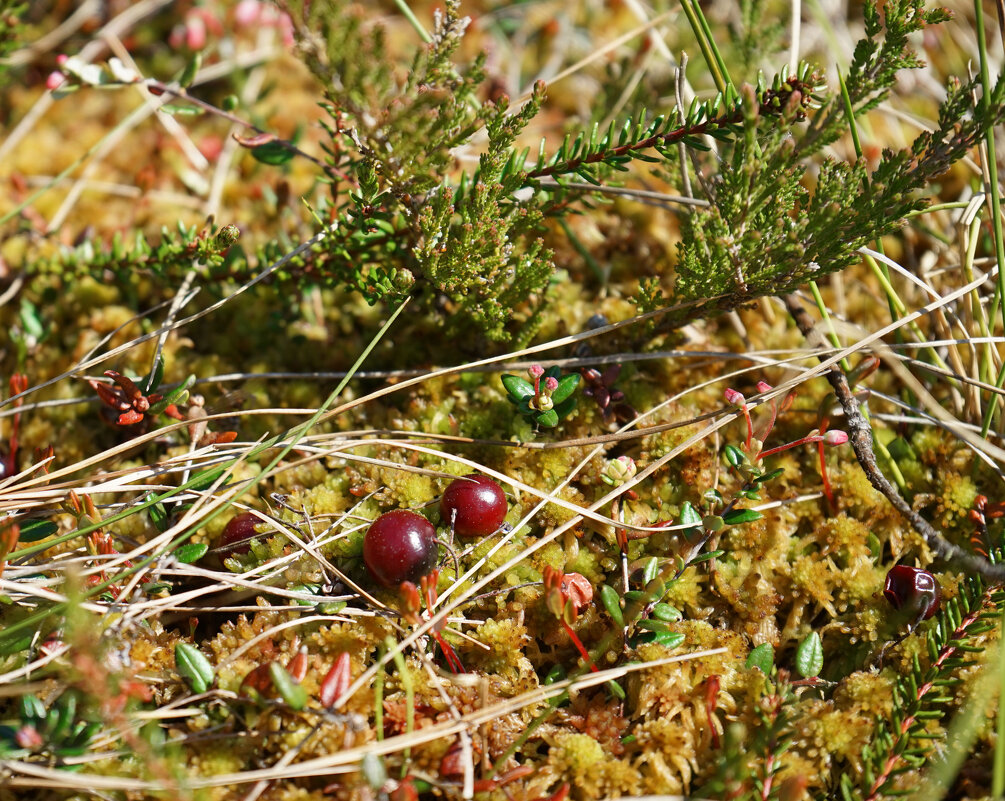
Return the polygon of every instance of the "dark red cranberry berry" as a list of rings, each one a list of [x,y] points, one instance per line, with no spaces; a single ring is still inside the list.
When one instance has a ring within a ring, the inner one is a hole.
[[[221,561],[239,554],[249,553],[251,540],[258,535],[254,527],[262,522],[261,518],[250,512],[243,512],[232,518],[227,524],[221,537],[218,553]]]
[[[363,553],[364,561],[372,576],[384,586],[396,588],[406,580],[418,585],[422,578],[435,568],[438,560],[438,543],[434,527],[422,515],[406,510],[396,510],[381,515],[371,524],[364,538]]]
[[[909,611],[918,621],[930,619],[938,610],[941,598],[941,589],[939,583],[931,572],[906,565],[896,565],[887,574],[883,592],[885,596],[895,609]]]
[[[441,519],[444,525],[452,526],[453,531],[460,537],[485,537],[497,531],[504,521],[508,510],[508,506],[504,492],[496,482],[486,476],[471,475],[453,481],[447,488],[441,499],[440,505]]]

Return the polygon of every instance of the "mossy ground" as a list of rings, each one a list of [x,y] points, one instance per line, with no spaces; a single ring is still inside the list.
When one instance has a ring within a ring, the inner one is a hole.
[[[722,446],[745,439],[741,418],[685,446],[722,404],[726,385],[753,396],[757,380],[779,385],[814,360],[779,304],[766,302],[654,338],[642,323],[590,340],[587,351],[569,345],[491,368],[436,376],[361,403],[320,423],[266,476],[273,449],[238,464],[227,483],[249,482],[239,502],[273,516],[248,555],[213,560],[227,513],[194,526],[191,541],[211,546],[197,573],[162,556],[144,571],[155,591],[134,583],[126,595],[46,620],[36,641],[3,653],[0,666],[10,692],[0,717],[13,719],[24,682],[48,707],[68,685],[83,691],[82,713],[103,724],[78,773],[46,773],[47,791],[12,763],[10,797],[82,797],[92,775],[136,781],[93,785],[108,798],[155,797],[154,781],[172,798],[241,799],[253,786],[244,776],[288,760],[260,796],[273,799],[374,798],[408,775],[424,783],[423,797],[461,797],[463,774],[447,753],[467,734],[475,780],[528,765],[534,771],[478,797],[545,798],[568,781],[573,799],[710,792],[737,736],[743,763],[756,774],[775,746],[757,739],[771,688],[746,661],[753,647],[770,642],[779,668],[794,671],[796,646],[814,631],[823,639],[823,684],[800,687],[786,703],[788,749],[773,780],[793,797],[829,798],[842,772],[862,783],[863,753],[893,709],[895,678],[929,657],[924,638],[932,620],[883,653],[905,628],[882,594],[885,571],[900,560],[931,566],[928,545],[869,483],[848,446],[826,451],[835,504],[823,497],[817,450],[808,444],[769,459],[785,473],[764,486],[762,519],[725,529],[713,541],[721,556],[686,569],[664,598],[683,614],[668,630],[685,635],[682,646],[628,645],[599,601],[582,611],[574,629],[603,670],[631,664],[619,700],[603,684],[577,689],[548,715],[544,696],[506,703],[542,688],[555,668],[570,674],[581,662],[570,638],[545,605],[541,582],[545,567],[583,574],[595,587],[622,581],[615,523],[579,516],[611,490],[600,478],[608,459],[628,454],[641,469],[676,453],[620,503],[624,522],[638,527],[679,520],[686,502],[701,509],[707,489],[731,499],[743,484],[721,459]],[[205,223],[206,198],[176,139],[151,119],[135,127],[93,174],[109,185],[144,189],[126,199],[97,186],[87,187],[56,232],[40,235],[66,195],[58,186],[31,203],[2,243],[6,287],[16,274],[25,284],[5,305],[0,337],[4,374],[24,372],[33,387],[63,375],[23,405],[18,469],[29,467],[32,449],[55,446],[54,469],[69,470],[48,496],[19,496],[17,482],[0,489],[4,509],[37,508],[68,534],[80,521],[56,508],[67,492],[186,456],[194,447],[185,425],[127,447],[138,432],[105,422],[91,386],[71,371],[88,355],[129,343],[162,323],[177,283],[142,272],[116,285],[107,274],[32,267],[83,241],[107,244],[113,234]],[[166,384],[195,375],[215,432],[236,431],[233,453],[302,422],[321,404],[391,311],[340,289],[297,289],[281,280],[260,285],[163,339]],[[445,635],[469,674],[452,676],[432,639],[424,636],[374,673],[375,661],[409,634],[396,594],[374,587],[360,558],[367,521],[392,508],[419,509],[450,539],[435,503],[452,476],[469,473],[469,462],[507,477],[512,533],[444,550],[438,588],[453,608]],[[557,226],[546,235],[560,269],[536,342],[580,333],[595,314],[620,322],[636,313],[628,300],[641,278],[659,274],[670,288],[677,225],[672,215],[621,198],[568,221],[579,248]],[[895,456],[912,504],[956,543],[968,544],[976,495],[1000,496],[995,479],[956,438],[926,422],[877,422],[878,435]],[[510,405],[498,377],[540,358],[567,360],[622,356],[619,386],[645,426],[682,425],[632,438],[602,440],[616,428],[586,396],[558,429],[537,432]],[[268,241],[288,243],[310,235],[311,220],[297,200],[322,191],[312,164],[296,158],[284,168],[266,167],[238,148],[214,210],[217,223],[238,223],[247,253]],[[2,174],[16,189],[0,212],[22,199],[35,180],[62,171],[142,100],[132,93],[85,90],[53,106],[5,161]],[[438,366],[462,364],[499,351],[480,338],[448,334],[449,311],[415,304],[395,323],[336,402],[345,403]],[[250,104],[257,125],[318,152],[316,88],[292,54],[275,53],[246,31],[228,34],[239,50],[269,49],[260,69],[268,92]],[[639,24],[625,3],[596,4],[567,15],[541,2],[516,26],[526,37],[523,70],[560,51],[565,64],[583,47],[572,33],[605,39]],[[36,604],[15,582],[39,581],[72,599],[101,566],[77,539],[7,567],[5,625],[24,619]],[[287,665],[305,647],[307,708],[297,712],[280,699],[248,700],[240,689],[248,673],[271,660]],[[855,267],[824,295],[855,326],[871,331],[889,318],[873,274]],[[768,447],[800,438],[819,426],[822,407],[840,428],[825,380],[800,382],[792,408],[778,418]],[[185,59],[156,45],[192,8],[184,3],[137,27],[131,46],[151,74],[170,75]],[[589,70],[555,87],[537,135],[555,135],[601,78]],[[342,652],[350,654],[352,678],[371,674],[334,714],[320,710],[317,693],[328,670]],[[216,668],[210,695],[191,699],[173,656],[178,642],[195,644]],[[693,545],[677,530],[630,541],[626,559],[633,571],[655,556],[663,567]],[[984,719],[955,798],[986,794],[993,731]],[[150,514],[138,512],[106,528],[119,552],[138,551],[161,536]],[[40,98],[45,58],[2,93],[8,121],[17,121]],[[176,471],[151,480],[149,488],[111,487],[92,496],[103,517],[183,479]],[[186,137],[213,160],[227,140],[225,122],[206,116],[182,120]],[[93,368],[143,376],[151,368],[156,342],[150,339]],[[236,282],[200,279],[200,294],[179,313],[186,316],[235,290]],[[893,259],[933,245],[921,230],[886,243]],[[59,658],[22,673],[50,634],[70,646]],[[381,753],[389,781],[382,786],[359,769],[364,752]],[[895,397],[907,393],[892,373],[881,369],[866,385]],[[213,103],[251,80],[243,70],[206,90]],[[946,600],[959,595],[960,577],[951,565],[935,564]],[[401,19],[387,17],[392,43],[411,35]],[[925,779],[910,771],[886,789],[912,789]],[[47,769],[58,764],[39,748],[23,760]],[[276,590],[325,595],[320,603],[293,601]],[[952,71],[954,47],[935,57],[936,68]],[[960,700],[978,671],[958,670]],[[927,722],[931,735],[943,734],[949,716]],[[289,534],[311,543],[324,561],[298,547]],[[714,653],[674,663],[665,658],[706,650]],[[597,276],[581,255],[584,247],[604,272]],[[39,33],[56,22],[47,15],[36,20]],[[471,47],[494,36],[475,30]],[[485,588],[474,582],[504,567]],[[875,414],[895,408],[874,398]],[[881,117],[876,130],[900,130]],[[993,635],[969,638],[975,649]],[[368,604],[353,583],[377,598]]]

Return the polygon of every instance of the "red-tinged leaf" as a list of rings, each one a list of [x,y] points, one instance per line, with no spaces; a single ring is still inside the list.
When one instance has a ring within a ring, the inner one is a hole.
[[[124,412],[118,417],[116,421],[118,425],[126,426],[135,424],[143,420],[144,415],[141,413],[131,409]]]
[[[131,401],[145,398],[142,392],[132,380],[118,372],[113,370],[106,370],[104,375],[112,380],[121,387],[127,398]]]
[[[533,801],[564,801],[568,798],[571,788],[570,783],[566,782],[553,794],[547,797],[539,797]]]
[[[233,134],[234,140],[244,147],[253,148],[272,142],[276,141],[277,138],[275,134],[264,132],[262,133],[246,136],[236,133]]]
[[[48,474],[52,466],[52,460],[54,456],[54,447],[50,445],[45,448],[36,448],[34,452],[34,464],[38,465],[42,473]]]
[[[489,792],[512,782],[531,776],[536,772],[535,768],[529,765],[522,765],[500,775],[497,779],[483,779],[474,781],[474,793]]]
[[[176,404],[169,404],[163,411],[164,414],[177,420],[182,421],[187,419],[177,408]]]
[[[103,403],[112,408],[121,411],[130,408],[128,403],[123,399],[119,393],[112,389],[107,384],[89,379],[89,383]]]
[[[442,758],[439,767],[439,774],[440,778],[449,781],[457,781],[462,780],[464,775],[466,762],[464,758],[464,750],[460,740],[456,740],[449,748],[446,754]]]
[[[237,437],[237,431],[212,432],[202,435],[197,442],[197,447],[204,447],[216,444],[226,444],[234,441]]]
[[[339,656],[321,683],[319,694],[319,699],[325,708],[330,708],[338,698],[342,696],[348,689],[351,683],[351,661],[348,652],[343,652]]]
[[[419,797],[419,793],[414,784],[413,778],[409,775],[404,778],[395,790],[391,792],[390,797],[391,801],[418,801]]]
[[[264,696],[270,693],[273,688],[272,680],[269,669],[271,662],[268,662],[255,668],[246,675],[239,688],[239,694],[244,694],[250,696]]]
[[[18,523],[10,523],[0,533],[0,575],[1,577],[7,564],[6,557],[16,546],[21,532]]]
[[[399,587],[399,593],[402,600],[402,611],[406,619],[412,623],[417,622],[419,614],[421,611],[421,600],[418,589],[415,584],[409,581],[402,581]]]
[[[287,664],[286,669],[295,682],[300,683],[306,675],[308,666],[307,647],[302,647],[292,658]]]

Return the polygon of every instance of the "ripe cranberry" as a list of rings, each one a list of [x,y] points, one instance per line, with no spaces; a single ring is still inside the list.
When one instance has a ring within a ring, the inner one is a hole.
[[[444,524],[451,525],[455,533],[461,537],[485,537],[497,531],[504,521],[508,506],[504,492],[496,482],[486,476],[470,475],[455,480],[448,486],[441,499],[440,506],[441,518]]]
[[[438,543],[434,527],[422,515],[406,510],[395,510],[379,516],[368,529],[364,538],[363,553],[364,561],[372,576],[384,586],[397,588],[403,581],[410,581],[416,584],[436,566],[438,559]]]
[[[903,609],[916,615],[917,622],[931,618],[938,610],[941,598],[941,588],[933,574],[926,570],[905,565],[895,565],[887,574],[883,592],[885,596],[894,608],[898,610]]]
[[[244,554],[250,552],[250,542],[258,533],[255,529],[256,525],[262,522],[258,516],[250,512],[243,512],[232,518],[227,524],[221,537],[218,553],[221,561],[239,554]]]

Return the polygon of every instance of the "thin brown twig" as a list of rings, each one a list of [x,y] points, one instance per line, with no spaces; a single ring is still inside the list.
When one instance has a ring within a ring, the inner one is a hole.
[[[859,403],[853,392],[843,371],[836,363],[827,371],[826,375],[844,412],[848,435],[858,462],[872,485],[903,515],[937,556],[948,562],[992,580],[999,581],[1005,580],[1005,565],[996,565],[949,542],[942,533],[915,511],[883,473],[878,464],[872,445],[873,440],[871,426],[861,412]],[[791,295],[784,298],[786,307],[802,334],[808,339],[815,327],[809,314]]]

